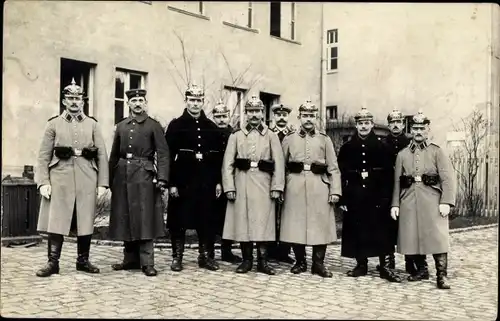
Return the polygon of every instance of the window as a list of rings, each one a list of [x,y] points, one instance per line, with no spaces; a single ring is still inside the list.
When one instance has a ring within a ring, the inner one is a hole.
[[[252,28],[253,22],[252,24],[253,18],[253,13],[252,2],[249,2],[248,5],[248,10],[247,19],[248,17],[247,26],[248,28]]]
[[[252,15],[253,13],[252,2],[227,2],[223,4],[223,8],[221,12],[222,19],[224,24],[232,26],[237,26],[249,28],[252,28],[253,23],[253,19]]]
[[[280,96],[278,95],[264,92],[260,92],[260,99],[263,103],[265,107],[264,108],[264,118],[267,126],[269,124],[271,120],[271,114],[270,110],[271,106],[280,102]]]
[[[335,105],[331,106],[327,106],[326,108],[326,112],[327,120],[333,120],[337,119],[338,111],[337,106]]]
[[[114,120],[116,124],[121,121],[124,117],[128,117],[129,111],[126,105],[127,98],[125,92],[130,89],[134,89],[139,88],[146,89],[145,78],[147,74],[135,71],[131,71],[123,69],[117,69],[115,73],[115,101]]]
[[[244,100],[247,90],[239,88],[227,86],[224,86],[225,103],[228,108],[232,113],[231,118],[231,125],[234,126],[238,121],[241,115],[243,114]]]
[[[410,130],[412,121],[413,115],[408,115],[404,117],[404,124],[405,128],[404,130],[405,134],[410,134]]]
[[[281,2],[270,2],[270,35],[277,37],[281,37]]]
[[[294,40],[296,39],[296,2],[270,2],[270,33],[272,36]]]
[[[83,110],[86,115],[92,116],[94,111],[94,77],[95,69],[97,65],[90,63],[71,59],[61,58],[60,79],[60,112],[66,109],[62,102],[63,97],[62,92],[65,87],[71,84],[72,79],[74,79],[76,84],[82,87],[84,91],[84,106]]]
[[[290,29],[290,38],[291,40],[295,40],[295,29],[296,11],[296,6],[295,2],[292,2],[291,5],[291,10]]]
[[[327,30],[327,71],[336,71],[338,68],[338,29]]]

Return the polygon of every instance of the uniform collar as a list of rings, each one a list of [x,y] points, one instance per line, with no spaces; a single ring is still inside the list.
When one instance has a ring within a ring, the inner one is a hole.
[[[259,131],[258,132],[262,135],[264,135],[265,134],[267,130],[267,126],[265,125],[261,122],[260,124],[255,127],[248,123],[247,124],[243,129],[244,132],[246,136],[247,135],[253,130]]]
[[[278,133],[280,132],[284,134],[285,135],[286,135],[290,132],[290,128],[287,126],[281,128],[281,127],[276,126],[273,128],[273,132],[274,131]]]
[[[200,112],[200,116],[198,118],[194,118],[188,111],[186,107],[181,117],[188,119],[195,120],[203,120],[207,119],[206,115],[204,111],[205,110],[201,110]]]
[[[410,150],[412,153],[415,152],[416,149],[419,148],[422,150],[423,150],[428,146],[428,142],[426,140],[418,144],[413,140],[412,140],[409,146]]]
[[[76,115],[72,115],[65,110],[61,115],[67,122],[72,122],[73,118],[74,119],[79,122],[81,122],[85,119],[86,115],[81,112],[80,113]]]
[[[301,127],[299,133],[299,134],[301,137],[305,137],[308,133],[311,137],[314,137],[316,133],[316,129],[313,128],[311,131],[307,132]]]
[[[133,121],[134,120],[140,123],[144,122],[148,117],[147,113],[145,112],[144,112],[139,115],[134,117],[131,115],[129,115],[127,122],[129,123]]]

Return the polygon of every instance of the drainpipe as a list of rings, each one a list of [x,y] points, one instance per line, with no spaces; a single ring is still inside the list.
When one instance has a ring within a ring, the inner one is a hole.
[[[325,73],[326,67],[326,50],[325,46],[326,32],[324,22],[324,2],[321,2],[321,52],[320,75],[320,110],[321,110],[320,114],[321,120],[320,125],[321,123],[322,130],[326,130],[326,97],[326,77]]]

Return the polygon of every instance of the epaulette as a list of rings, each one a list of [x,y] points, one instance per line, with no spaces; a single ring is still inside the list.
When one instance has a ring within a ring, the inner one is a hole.
[[[94,117],[92,116],[88,116],[88,118],[90,118],[97,122],[99,121]]]
[[[234,128],[232,132],[233,133],[235,133],[241,130],[241,128],[237,127],[238,128]]]
[[[56,115],[52,117],[47,120],[48,121],[50,121],[58,117],[60,115]]]
[[[295,133],[297,131],[293,130],[289,130],[285,137],[288,136],[289,136]]]
[[[440,146],[433,142],[429,142],[428,145],[433,145],[439,148],[440,148]]]
[[[326,136],[328,136],[329,137],[327,133],[324,131],[318,131],[321,135]]]

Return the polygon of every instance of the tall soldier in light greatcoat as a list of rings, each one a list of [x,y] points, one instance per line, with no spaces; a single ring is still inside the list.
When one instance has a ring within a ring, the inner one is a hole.
[[[276,233],[277,235],[275,243],[271,243],[269,249],[269,258],[275,260],[291,264],[295,262],[289,255],[292,247],[289,244],[279,241],[280,237],[280,227],[282,206],[280,202],[276,202]],[[269,129],[276,133],[281,142],[289,134],[295,130],[288,123],[288,118],[291,111],[291,108],[282,104],[276,104],[271,107],[275,125]]]
[[[398,252],[405,255],[416,255],[417,273],[409,281],[423,280],[426,273],[428,275],[427,265],[422,264],[426,254],[432,254],[434,258],[437,272],[437,287],[441,289],[450,289],[447,279],[447,253],[449,249],[449,227],[448,216],[450,212],[450,207],[455,205],[455,181],[453,168],[449,159],[438,145],[428,141],[428,136],[430,120],[420,112],[413,117],[411,128],[413,138],[410,144],[397,155],[394,177],[394,188],[392,200],[391,216],[395,220],[399,217]]]
[[[278,136],[263,123],[263,112],[264,104],[255,95],[245,105],[245,113],[248,120],[244,127],[230,135],[224,157],[222,171],[223,186],[228,202],[223,234],[223,238],[240,242],[243,257],[243,261],[236,270],[237,273],[246,273],[252,269],[253,263],[253,242],[257,242],[258,261],[257,270],[270,275],[274,275],[276,271],[268,265],[268,243],[276,241],[275,219],[276,221],[275,202],[281,198],[284,187],[284,166],[283,153]]]
[[[220,152],[219,147],[219,129],[211,120],[207,118],[202,108],[204,101],[204,91],[193,83],[185,92],[186,108],[181,116],[171,121],[167,129],[165,136],[171,152],[171,175],[167,222],[171,237],[173,258],[170,269],[177,272],[183,270],[182,261],[184,250],[186,229],[196,229],[198,238],[199,248],[198,267],[210,270],[219,270],[219,265],[214,259],[214,242],[216,230],[214,224],[214,198],[220,197],[222,193],[220,166],[216,161]]]
[[[82,88],[76,84],[73,78],[71,84],[65,87],[63,91],[63,103],[66,109],[62,114],[49,119],[44,134],[38,156],[38,163],[35,179],[40,190],[42,196],[38,225],[39,232],[48,234],[48,264],[35,274],[40,277],[45,277],[59,273],[59,260],[64,239],[63,235],[68,235],[71,229],[75,229],[78,236],[76,270],[92,273],[99,273],[99,269],[90,263],[89,254],[91,239],[94,229],[94,222],[96,210],[96,199],[104,194],[108,185],[108,167],[106,150],[100,127],[95,119],[84,114],[82,109],[84,104]]]
[[[378,257],[380,264],[379,272],[381,277],[391,282],[401,282],[401,280],[388,266],[387,256],[394,252],[394,244],[391,229],[392,224],[390,216],[391,186],[392,173],[391,152],[381,140],[373,131],[373,115],[364,108],[354,116],[356,124],[356,132],[351,139],[342,145],[339,151],[338,159],[342,180],[342,193],[341,203],[344,210],[341,251],[341,256],[355,258],[357,263],[354,269],[348,272],[347,276],[356,277],[367,275],[369,257]]]
[[[146,276],[154,276],[158,273],[154,267],[154,247],[153,240],[166,234],[163,216],[163,203],[161,197],[161,191],[166,188],[169,177],[169,150],[163,135],[162,125],[147,115],[147,109],[146,89],[133,89],[126,92],[131,115],[117,124],[109,161],[111,172],[111,188],[112,194],[109,230],[111,239],[124,241],[124,257],[122,263],[111,265],[114,270],[141,269]]]
[[[227,240],[222,238],[225,218],[227,203],[227,199],[225,193],[222,193],[218,198],[214,196],[215,203],[214,214],[216,222],[215,221],[216,235],[221,236],[221,260],[232,263],[242,263],[242,258],[232,253],[232,240]],[[220,144],[218,156],[216,159],[218,169],[222,168],[223,157],[230,134],[235,130],[229,125],[230,117],[230,111],[222,101],[218,101],[220,102],[214,106],[212,114],[216,125],[220,128],[220,134],[218,142]],[[222,173],[219,169],[216,173]],[[210,254],[213,255],[214,251]]]
[[[318,108],[308,101],[299,107],[300,130],[291,133],[283,140],[283,149],[286,168],[286,182],[283,212],[281,220],[281,231],[280,240],[293,244],[296,262],[290,271],[295,274],[304,273],[307,269],[305,245],[313,245],[313,252],[311,272],[324,277],[332,277],[332,273],[324,266],[324,261],[327,245],[337,239],[334,204],[338,202],[341,195],[341,185],[340,174],[332,141],[327,134],[316,129]]]

